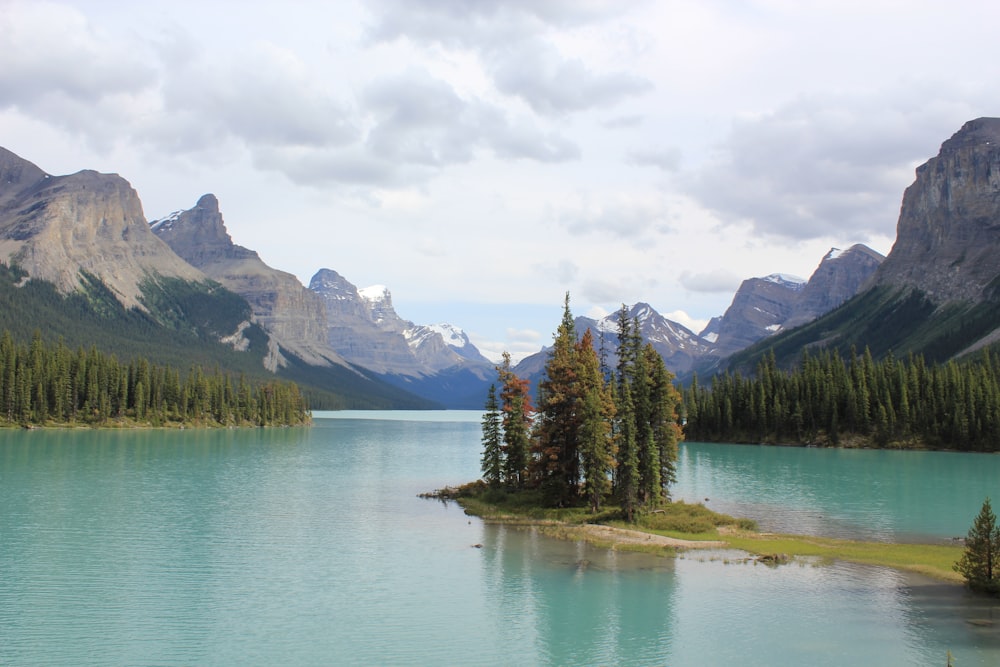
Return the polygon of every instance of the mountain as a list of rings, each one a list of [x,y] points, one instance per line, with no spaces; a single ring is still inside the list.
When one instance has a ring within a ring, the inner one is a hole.
[[[626,308],[627,318],[639,322],[639,331],[644,341],[651,344],[662,357],[667,368],[676,375],[687,373],[702,357],[711,351],[712,343],[680,324],[664,317],[647,303],[640,302]],[[613,368],[617,362],[616,350],[618,342],[617,334],[619,313],[612,313],[598,320],[586,317],[575,317],[574,324],[578,339],[582,338],[585,331],[590,328],[598,351],[603,345],[606,365]],[[518,376],[529,380],[534,384],[542,377],[549,350],[544,350],[524,358],[515,366],[514,371]]]
[[[781,274],[774,274],[761,278],[749,278],[742,283],[729,307],[722,317],[709,323],[700,336],[713,342],[713,350],[695,365],[699,373],[706,373],[723,359],[775,334],[808,323],[834,309],[858,293],[868,282],[884,259],[882,255],[864,245],[856,244],[845,250],[833,248],[824,256],[808,281]]]
[[[776,332],[793,313],[801,293],[805,287],[806,281],[797,277],[780,274],[773,274],[768,276],[751,278],[743,281],[736,293],[731,304],[719,321],[717,335],[713,349],[713,355],[724,357]]]
[[[938,155],[917,168],[914,182],[904,191],[894,246],[860,293],[823,317],[760,343],[731,357],[732,368],[751,369],[762,354],[773,352],[781,365],[793,365],[804,347],[826,347],[845,354],[868,347],[873,355],[921,353],[928,361],[941,361],[967,354],[1000,340],[1000,118],[981,118],[968,122],[942,145]]]
[[[479,352],[461,329],[450,325],[417,325],[400,317],[394,309],[390,292],[385,286],[377,285],[360,290],[335,271],[323,268],[311,278],[309,288],[325,302],[327,317],[327,343],[350,363],[369,370],[390,383],[452,408],[481,408],[487,387],[495,378],[495,365]]]
[[[831,311],[859,293],[886,258],[882,255],[862,244],[856,244],[845,250],[832,248],[824,257],[800,293],[791,314],[781,325],[781,330],[793,328],[809,322]]]
[[[87,274],[96,277],[127,307],[147,308],[142,302],[143,284],[169,277],[199,283],[208,280],[205,275],[181,259],[149,230],[138,195],[126,180],[115,174],[102,174],[89,170],[63,176],[52,176],[6,149],[0,148],[0,259],[16,264],[31,277],[53,283],[62,294],[83,288]]]
[[[268,281],[279,282],[252,261],[256,254],[232,245],[221,222],[215,197],[204,197],[193,212],[183,212],[157,226],[162,233],[172,224],[191,225],[187,249],[193,259],[215,273],[225,262],[243,263],[248,281],[264,287],[247,293],[257,300],[258,317],[248,301],[180,256],[146,222],[138,194],[121,176],[87,170],[56,177],[5,149],[0,148],[0,303],[0,327],[24,342],[37,330],[50,342],[61,340],[71,347],[95,347],[124,359],[139,357],[184,370],[194,365],[225,370],[261,380],[278,376],[299,382],[315,407],[430,407],[435,405],[345,364],[325,343],[322,302],[299,285],[303,303],[311,300],[319,305],[296,320],[281,316],[296,310],[286,306],[286,295],[266,288]],[[321,344],[310,349],[310,333],[319,338]],[[265,307],[269,298],[276,303],[268,311]],[[181,242],[183,234],[170,239]]]
[[[270,267],[262,261],[256,252],[235,244],[226,229],[217,198],[211,194],[205,194],[192,209],[178,211],[163,219],[151,221],[149,227],[158,238],[163,240],[178,256],[227,288],[245,298],[251,305],[255,319],[272,334],[278,346],[313,366],[348,365],[326,342],[326,312],[322,299],[302,285],[294,275]],[[271,370],[289,363],[276,349],[270,365]]]

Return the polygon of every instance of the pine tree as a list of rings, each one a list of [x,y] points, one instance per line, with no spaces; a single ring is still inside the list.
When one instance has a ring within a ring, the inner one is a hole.
[[[483,452],[481,463],[484,481],[492,488],[499,488],[503,480],[503,446],[501,420],[501,415],[497,399],[495,383],[489,387],[482,424],[482,436]]]
[[[519,378],[512,370],[509,352],[503,352],[503,363],[497,369],[501,388],[500,399],[503,416],[502,422],[503,440],[504,482],[511,488],[519,489],[525,487],[531,444],[531,427],[534,417],[534,409],[531,402],[529,381]]]
[[[996,594],[1000,593],[1000,529],[991,507],[990,499],[987,497],[967,536],[965,550],[961,558],[954,564],[954,569],[962,575],[971,589]]]
[[[575,499],[579,490],[580,471],[579,458],[580,404],[581,400],[575,326],[569,306],[569,294],[564,301],[564,314],[554,338],[554,343],[545,367],[545,374],[539,385],[539,417],[535,426],[536,444],[535,474],[540,483],[547,502],[557,506],[563,506]]]
[[[577,347],[579,366],[579,376],[582,388],[581,419],[578,444],[581,458],[584,492],[593,513],[599,511],[602,500],[611,490],[610,476],[613,465],[611,435],[611,422],[614,416],[614,407],[609,386],[605,381],[597,354],[594,350],[591,332],[588,328]]]

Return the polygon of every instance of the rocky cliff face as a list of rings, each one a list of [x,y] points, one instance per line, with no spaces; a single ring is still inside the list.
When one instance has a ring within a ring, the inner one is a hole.
[[[812,321],[836,308],[860,292],[866,285],[885,259],[883,255],[862,244],[857,244],[843,251],[833,247],[823,259],[799,294],[792,313],[781,326],[782,329],[790,329]]]
[[[415,377],[429,376],[456,367],[472,367],[492,370],[492,364],[479,353],[462,331],[445,325],[421,326],[403,319],[395,312],[390,291],[381,285],[360,290],[333,270],[321,269],[311,279],[309,288],[323,299],[328,313],[327,340],[331,346],[352,363],[379,373]]]
[[[81,271],[92,274],[105,283],[126,307],[140,307],[141,285],[147,279],[163,276],[198,282],[207,280],[204,274],[182,260],[151,232],[145,220],[139,198],[130,184],[118,175],[84,171],[64,176],[52,176],[7,150],[0,148],[0,260],[19,264],[31,277],[52,282],[64,293],[79,288]]]
[[[937,304],[953,301],[978,302],[995,295],[995,281],[1000,275],[1000,118],[980,118],[968,122],[942,145],[938,155],[916,169],[916,180],[904,193],[897,228],[897,241],[875,277],[875,284],[918,288]]]
[[[730,307],[720,319],[714,321],[700,334],[715,343],[712,354],[721,357],[730,355],[768,336],[806,324],[829,312],[857,294],[865,287],[884,259],[882,255],[864,245],[857,244],[844,251],[833,247],[824,257],[808,281],[779,274],[744,281],[736,294]]]
[[[246,299],[251,305],[255,318],[277,341],[282,347],[312,365],[326,366],[346,363],[328,344],[326,310],[322,299],[302,285],[294,275],[271,268],[262,261],[256,252],[234,244],[225,226],[215,195],[207,194],[201,197],[194,208],[177,212],[163,219],[151,222],[150,227],[157,237],[165,241],[175,253],[205,274]],[[279,357],[275,363],[284,363]]]
[[[725,357],[752,344],[757,341],[778,331],[792,315],[806,284],[803,279],[779,274],[773,274],[766,277],[751,278],[744,281],[736,293],[731,304],[718,323],[718,333],[713,353],[721,357]]]

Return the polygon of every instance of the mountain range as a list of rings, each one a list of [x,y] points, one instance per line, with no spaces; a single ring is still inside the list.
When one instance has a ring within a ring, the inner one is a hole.
[[[24,338],[28,324],[79,345],[101,344],[115,351],[194,360],[212,359],[245,372],[278,375],[304,384],[316,407],[481,407],[486,388],[495,378],[494,362],[483,357],[460,328],[447,324],[419,325],[399,317],[386,286],[358,288],[331,268],[319,269],[306,287],[292,274],[267,266],[255,251],[235,244],[228,232],[216,196],[207,193],[190,208],[147,223],[138,195],[123,177],[86,170],[56,177],[0,147],[0,261],[7,262],[0,278],[0,295],[8,306],[0,311],[0,324]],[[843,352],[868,346],[875,354],[918,352],[937,360],[974,350],[1000,339],[1000,119],[983,118],[968,122],[942,146],[939,154],[917,169],[915,182],[904,192],[894,248],[886,258],[862,244],[827,252],[808,281],[778,273],[743,281],[727,311],[698,333],[663,317],[646,302],[626,307],[627,314],[680,378],[732,368],[750,369],[762,353],[773,353],[790,365],[804,347],[832,347]],[[577,318],[578,332],[591,328],[609,351],[614,347],[618,313],[601,319]],[[522,360],[514,369],[521,377],[538,378],[545,363],[545,350]],[[70,322],[68,310],[83,313]]]

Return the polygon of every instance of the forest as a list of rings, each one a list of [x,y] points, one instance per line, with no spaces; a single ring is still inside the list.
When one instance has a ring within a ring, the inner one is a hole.
[[[47,345],[37,331],[29,344],[16,343],[8,330],[0,338],[0,425],[168,426],[173,425],[218,426],[261,426],[305,424],[311,420],[306,402],[295,383],[279,381],[248,382],[242,375],[234,381],[231,376],[218,370],[207,373],[195,365],[184,376],[175,368],[153,364],[141,357],[125,363],[92,347],[73,350],[62,342]]]
[[[529,383],[512,373],[509,354],[498,368],[499,396],[495,384],[490,388],[483,420],[482,480],[497,493],[537,493],[539,504],[556,508],[586,504],[596,514],[607,501],[617,502],[625,519],[633,522],[637,512],[651,510],[669,500],[669,486],[676,478],[677,444],[681,436],[678,419],[681,397],[659,354],[648,344],[643,347],[638,322],[629,319],[625,307],[619,312],[617,366],[609,369],[594,347],[590,329],[578,341],[567,295],[562,322],[559,326],[538,389],[538,408],[533,407]]]
[[[701,386],[696,378],[684,393],[685,433],[687,440],[762,443],[950,449],[965,451],[997,451],[1000,447],[996,436],[1000,429],[1000,359],[987,349],[971,360],[929,365],[917,354],[900,360],[889,354],[877,362],[867,348],[861,355],[854,350],[846,360],[833,351],[804,352],[797,367],[789,372],[779,369],[773,354],[761,359],[753,376],[727,373],[714,377],[709,387]]]

